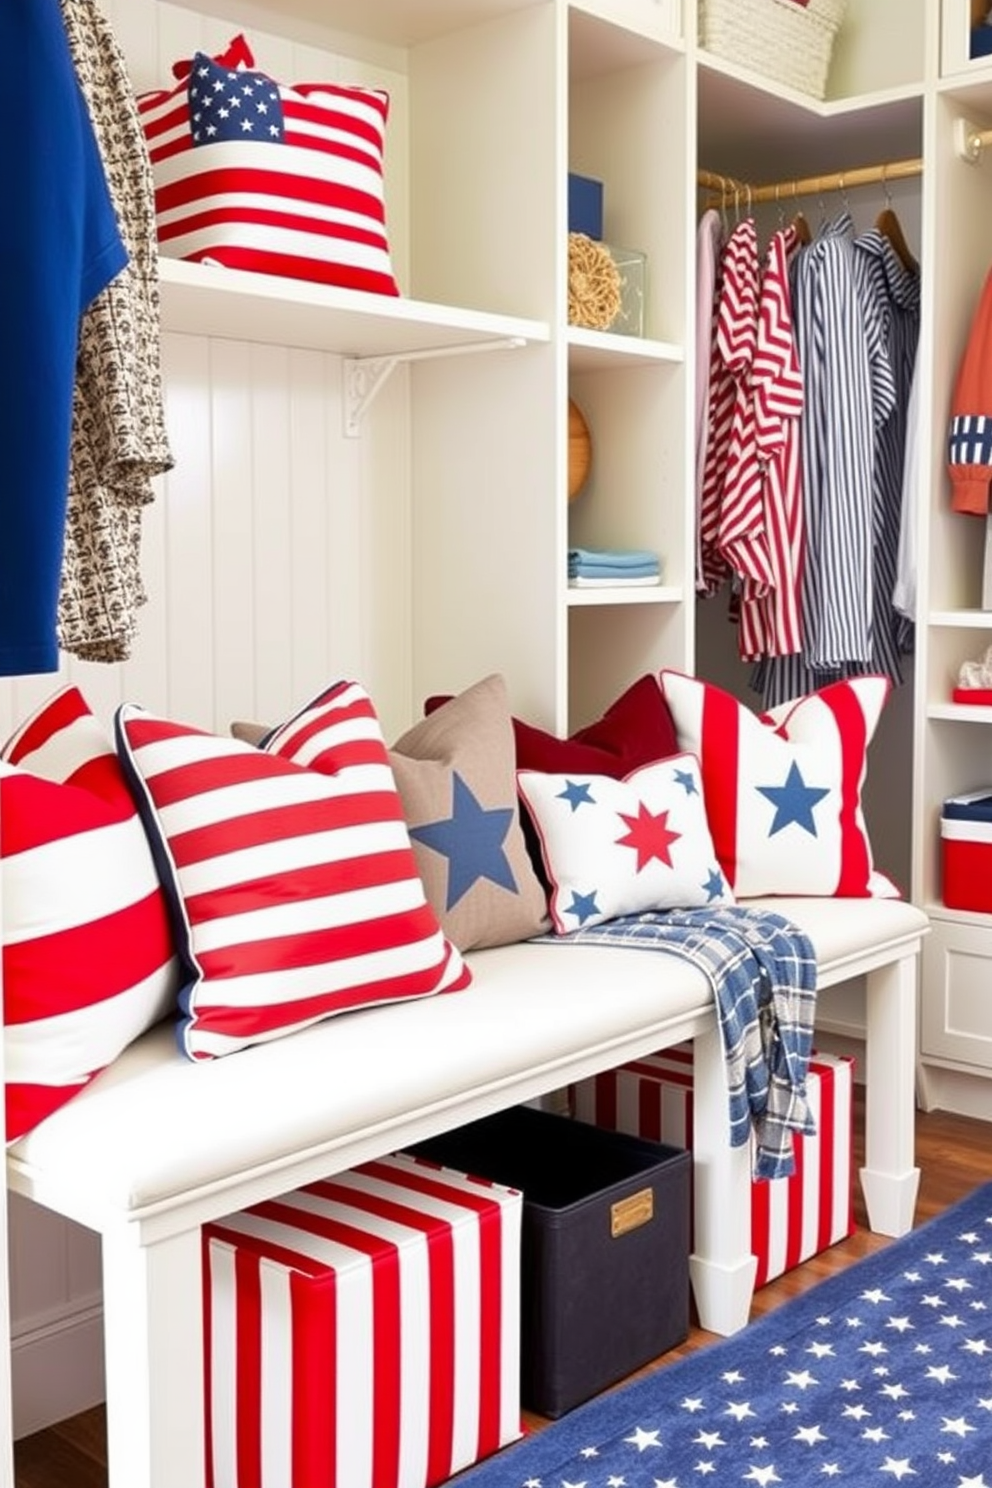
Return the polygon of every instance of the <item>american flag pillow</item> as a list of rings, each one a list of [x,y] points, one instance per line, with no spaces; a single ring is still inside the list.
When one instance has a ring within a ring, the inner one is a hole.
[[[737,898],[767,895],[898,897],[898,889],[875,867],[861,798],[867,771],[867,752],[892,684],[883,676],[864,676],[836,683],[758,716],[721,687],[666,669],[660,678],[682,747],[699,755],[706,807],[717,856]]]
[[[137,1036],[175,1008],[178,974],[167,910],[145,834],[109,736],[74,686],[57,692],[6,744],[0,764],[0,851],[2,870],[4,1042],[6,1069],[6,1131],[8,1142],[20,1137],[79,1092]]]
[[[116,714],[118,746],[175,913],[182,963],[180,1047],[192,1059],[216,1057],[284,1035],[340,1012],[463,988],[470,980],[468,969],[443,933],[425,897],[377,717],[366,691],[345,681],[325,693],[321,726],[324,757],[333,756],[337,768],[321,774],[231,738],[213,735],[124,704]]]
[[[383,165],[389,98],[384,89],[323,83],[286,86],[252,67],[253,57],[241,36],[220,60],[198,51],[185,79],[175,88],[142,95],[137,103],[153,170],[160,251],[170,256],[392,296],[399,294],[391,263],[385,212]]]

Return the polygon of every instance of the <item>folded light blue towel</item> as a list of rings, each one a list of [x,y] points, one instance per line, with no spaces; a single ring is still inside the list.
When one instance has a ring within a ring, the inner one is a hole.
[[[659,563],[655,562],[648,564],[625,566],[613,566],[601,564],[580,564],[569,567],[568,574],[569,578],[581,577],[611,579],[618,581],[657,576],[660,572]]]
[[[652,565],[656,570],[660,562],[657,553],[649,550],[592,550],[581,548],[571,548],[568,554],[570,570],[575,564],[584,567],[590,564],[612,568],[640,568]]]

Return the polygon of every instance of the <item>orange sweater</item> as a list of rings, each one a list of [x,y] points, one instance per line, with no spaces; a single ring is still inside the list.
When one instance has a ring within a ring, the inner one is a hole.
[[[958,372],[952,400],[947,459],[951,485],[951,506],[954,511],[985,516],[990,512],[990,486],[992,482],[992,268],[985,281]]]

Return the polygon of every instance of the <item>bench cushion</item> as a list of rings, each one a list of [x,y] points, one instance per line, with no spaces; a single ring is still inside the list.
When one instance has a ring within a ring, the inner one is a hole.
[[[213,1196],[239,1174],[287,1167],[302,1152],[327,1152],[327,1171],[335,1168],[334,1148],[347,1146],[361,1133],[381,1133],[383,1152],[410,1141],[416,1119],[451,1110],[450,1126],[458,1123],[460,1103],[491,1091],[491,1109],[514,1102],[521,1072],[535,1072],[545,1090],[686,1036],[688,1023],[707,1016],[713,1003],[701,972],[674,957],[619,947],[519,944],[470,953],[473,985],[458,995],[364,1010],[207,1064],[191,1064],[178,1053],[171,1027],[155,1028],[124,1052],[88,1089],[11,1148],[7,1158],[15,1186],[48,1202],[54,1192],[79,1195],[76,1217],[171,1207],[195,1192]],[[811,935],[823,981],[835,981],[912,950],[929,923],[923,912],[901,901],[783,899],[757,902],[785,914]]]

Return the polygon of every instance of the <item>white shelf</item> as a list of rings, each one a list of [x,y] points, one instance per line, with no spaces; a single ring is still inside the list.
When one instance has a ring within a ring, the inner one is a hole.
[[[927,717],[933,720],[992,724],[992,706],[984,706],[948,703],[940,703],[927,706]]]
[[[163,330],[183,333],[327,351],[350,357],[378,357],[454,349],[480,343],[512,340],[527,343],[549,341],[550,329],[547,323],[395,297],[383,296],[162,257],[159,262]]]
[[[590,589],[568,587],[568,607],[662,604],[682,603],[685,594],[680,586],[657,585]]]
[[[641,337],[631,336],[570,326],[567,331],[569,370],[593,370],[611,367],[636,365],[637,363],[678,365],[684,361],[684,348],[677,344]]]
[[[928,623],[933,627],[971,629],[992,629],[992,611],[966,609],[931,612]]]
[[[933,901],[922,906],[930,918],[960,924],[974,924],[983,928],[989,927],[992,922],[992,915],[986,914],[977,911],[955,910],[938,901]]]

